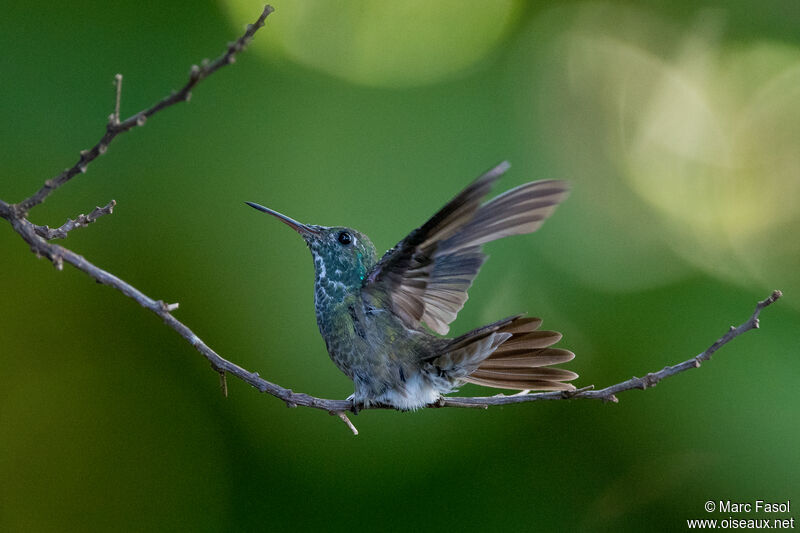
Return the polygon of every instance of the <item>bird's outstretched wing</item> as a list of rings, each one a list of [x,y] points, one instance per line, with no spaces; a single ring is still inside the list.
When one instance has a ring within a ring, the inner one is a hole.
[[[563,181],[549,180],[526,183],[508,191],[481,205],[480,201],[489,191],[492,185],[510,166],[507,162],[503,162],[479,177],[429,219],[426,223],[412,232],[384,255],[366,276],[362,292],[388,302],[392,310],[410,327],[418,327],[422,321],[434,331],[443,335],[449,331],[449,326],[468,298],[467,292],[487,256],[482,251],[482,244],[507,236],[530,233],[538,229],[568,194],[568,185]]]

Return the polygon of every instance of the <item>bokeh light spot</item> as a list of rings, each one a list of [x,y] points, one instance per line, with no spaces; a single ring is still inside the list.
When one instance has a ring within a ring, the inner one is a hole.
[[[458,0],[386,2],[378,0],[320,2],[294,1],[281,4],[268,21],[269,32],[265,32],[250,46],[270,58],[281,52],[292,60],[305,66],[356,83],[370,86],[403,87],[430,84],[449,78],[473,65],[489,54],[507,33],[520,6],[518,0],[497,0],[489,4],[473,0]],[[235,23],[252,18],[253,3],[242,0],[224,0],[223,4]]]
[[[573,129],[558,127],[569,136],[578,124],[591,135],[586,138],[606,160],[603,188],[618,187],[608,177],[630,189],[624,201],[599,202],[593,208],[607,212],[592,217],[625,218],[631,238],[655,237],[688,263],[722,279],[754,287],[754,280],[769,288],[797,284],[797,260],[786,263],[786,256],[800,257],[800,241],[780,238],[800,229],[800,211],[796,201],[800,188],[800,48],[763,40],[731,43],[724,40],[725,21],[717,11],[699,11],[690,27],[679,29],[639,8],[589,4],[572,8],[569,26],[555,38],[554,52],[563,58],[548,73],[551,91],[557,86],[571,100],[560,108],[571,110],[549,119],[569,123]],[[564,166],[580,172],[569,149],[560,152]],[[630,204],[639,204],[645,210],[637,215]],[[564,137],[565,145],[575,144],[575,136]],[[555,99],[557,95],[546,93],[544,98]]]

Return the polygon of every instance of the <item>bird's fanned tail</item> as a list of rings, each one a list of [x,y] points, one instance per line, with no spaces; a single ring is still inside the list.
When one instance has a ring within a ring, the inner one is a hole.
[[[488,344],[494,348],[487,356],[485,352],[471,361],[471,368],[466,368],[466,375],[458,377],[461,381],[494,388],[521,390],[555,391],[576,389],[568,382],[579,376],[571,371],[551,366],[567,362],[574,358],[574,354],[569,350],[551,347],[563,337],[559,332],[538,329],[542,323],[541,319],[517,316],[506,319],[473,331],[453,340],[448,347],[449,354],[462,354],[472,352],[471,347],[485,345],[490,336],[495,340]],[[443,355],[440,359],[445,359],[448,355]]]

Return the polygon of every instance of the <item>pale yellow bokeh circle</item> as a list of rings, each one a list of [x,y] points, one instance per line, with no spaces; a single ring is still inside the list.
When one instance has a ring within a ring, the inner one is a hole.
[[[486,57],[510,30],[521,7],[519,0],[494,0],[490,2],[471,0],[410,0],[396,1],[374,0],[342,0],[330,1],[292,0],[273,4],[276,10],[268,19],[267,26],[250,45],[254,51],[269,57],[284,56],[305,66],[357,84],[387,87],[405,87],[429,84],[450,78],[464,71]],[[243,25],[254,20],[260,12],[260,4],[247,0],[221,0],[222,5],[234,25]]]
[[[559,114],[547,118],[555,124],[566,123],[572,125],[560,142],[569,149],[561,153],[564,167],[574,168],[576,131],[589,130],[593,136],[576,147],[596,157],[582,169],[604,166],[604,175],[583,186],[598,195],[603,191],[618,191],[622,183],[628,190],[595,205],[594,219],[613,218],[630,240],[659,240],[684,261],[718,278],[756,289],[800,289],[800,148],[800,49],[793,45],[765,39],[746,41],[725,40],[726,22],[721,12],[701,11],[689,26],[670,24],[645,10],[609,4],[582,4],[569,11],[570,24],[558,33],[550,50],[558,59],[544,75],[559,92],[544,93],[548,102],[562,100]],[[661,267],[634,276],[658,284]],[[629,261],[642,261],[631,250]]]

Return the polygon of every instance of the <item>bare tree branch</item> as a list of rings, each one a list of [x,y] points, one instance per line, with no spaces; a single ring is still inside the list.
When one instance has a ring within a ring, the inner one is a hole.
[[[757,303],[755,310],[749,319],[737,327],[731,326],[728,332],[717,340],[707,349],[698,355],[676,365],[664,367],[661,371],[646,374],[643,378],[635,377],[599,390],[593,390],[589,387],[573,391],[553,392],[507,396],[501,395],[492,397],[474,398],[445,398],[444,406],[486,408],[490,406],[544,400],[577,399],[596,399],[618,403],[617,393],[635,389],[643,390],[653,387],[662,380],[693,368],[700,368],[701,362],[710,360],[712,355],[720,348],[738,336],[750,330],[759,328],[759,315],[762,310],[782,297],[781,290],[775,290],[768,298]]]
[[[149,117],[170,106],[190,99],[192,90],[198,83],[224,66],[235,62],[235,57],[249,42],[260,28],[264,26],[265,20],[274,9],[266,4],[262,13],[255,23],[248,26],[244,35],[232,43],[228,43],[227,51],[212,62],[202,62],[200,66],[192,65],[189,80],[181,89],[171,94],[149,108],[139,112],[121,122],[119,113],[122,77],[119,73],[115,76],[116,87],[116,103],[114,111],[109,117],[105,134],[91,149],[81,151],[78,162],[55,177],[47,181],[38,192],[14,206],[17,216],[21,218],[26,216],[30,209],[43,202],[52,192],[77,175],[85,172],[89,163],[106,152],[109,144],[120,134],[144,124]]]
[[[48,243],[37,236],[32,224],[26,220],[16,220],[11,223],[16,224],[15,228],[31,246],[34,252],[49,258],[59,267],[64,260],[101,283],[115,288],[162,318],[167,325],[176,331],[201,353],[221,376],[230,373],[258,390],[269,394],[285,402],[288,407],[302,406],[323,410],[338,416],[357,434],[355,428],[346,416],[346,412],[358,413],[360,407],[347,400],[324,399],[293,391],[261,378],[258,373],[250,372],[223,358],[202,341],[192,330],[174,317],[170,312],[176,304],[168,305],[161,301],[150,298],[134,287],[109,273],[93,265],[80,256],[63,247]],[[667,367],[641,378],[635,377],[596,391],[591,386],[572,391],[551,392],[483,397],[446,397],[428,407],[434,408],[445,407],[478,408],[546,400],[589,399],[617,402],[616,394],[628,390],[649,388],[666,378],[700,366],[701,362],[709,360],[714,352],[741,334],[759,327],[759,315],[762,309],[772,304],[783,295],[777,289],[766,299],[758,303],[751,317],[738,327],[733,327],[706,350],[698,355],[676,365]],[[368,409],[392,409],[388,406],[372,406]]]
[[[226,52],[213,62],[193,67],[189,81],[181,90],[166,97],[150,108],[140,112],[121,122],[119,112],[121,93],[122,75],[115,76],[116,98],[114,112],[110,115],[105,134],[93,148],[82,153],[77,164],[46,183],[36,194],[16,205],[0,201],[0,217],[10,222],[14,230],[25,240],[36,255],[47,257],[59,271],[65,261],[98,282],[114,288],[160,317],[165,324],[177,332],[208,360],[214,370],[219,373],[221,387],[226,397],[228,390],[226,376],[231,374],[260,391],[280,399],[289,407],[300,406],[323,410],[341,419],[356,436],[358,431],[347,416],[347,412],[358,413],[360,407],[347,400],[324,399],[293,391],[261,378],[258,373],[251,372],[221,357],[204,342],[188,327],[173,316],[172,312],[179,308],[177,303],[169,304],[149,297],[128,283],[91,263],[81,256],[62,246],[47,241],[56,238],[65,238],[72,229],[88,225],[104,214],[110,214],[115,204],[114,200],[102,208],[97,208],[88,215],[81,215],[56,229],[35,225],[26,218],[29,210],[42,202],[56,189],[84,170],[90,162],[105,151],[108,145],[116,136],[144,123],[146,118],[175,103],[188,100],[194,85],[223,66],[233,62],[236,54],[246,45],[273,9],[267,5],[254,25],[249,25],[244,35],[229,46]],[[752,316],[738,327],[733,327],[704,352],[683,362],[646,375],[642,378],[635,377],[597,391],[591,386],[567,392],[530,393],[484,397],[446,397],[426,407],[435,408],[448,407],[479,408],[547,400],[592,399],[617,402],[616,394],[631,389],[646,389],[666,378],[699,366],[720,348],[741,334],[759,327],[759,313],[782,296],[781,292],[776,290],[766,299],[758,303]],[[387,409],[392,407],[378,405],[369,409]]]

